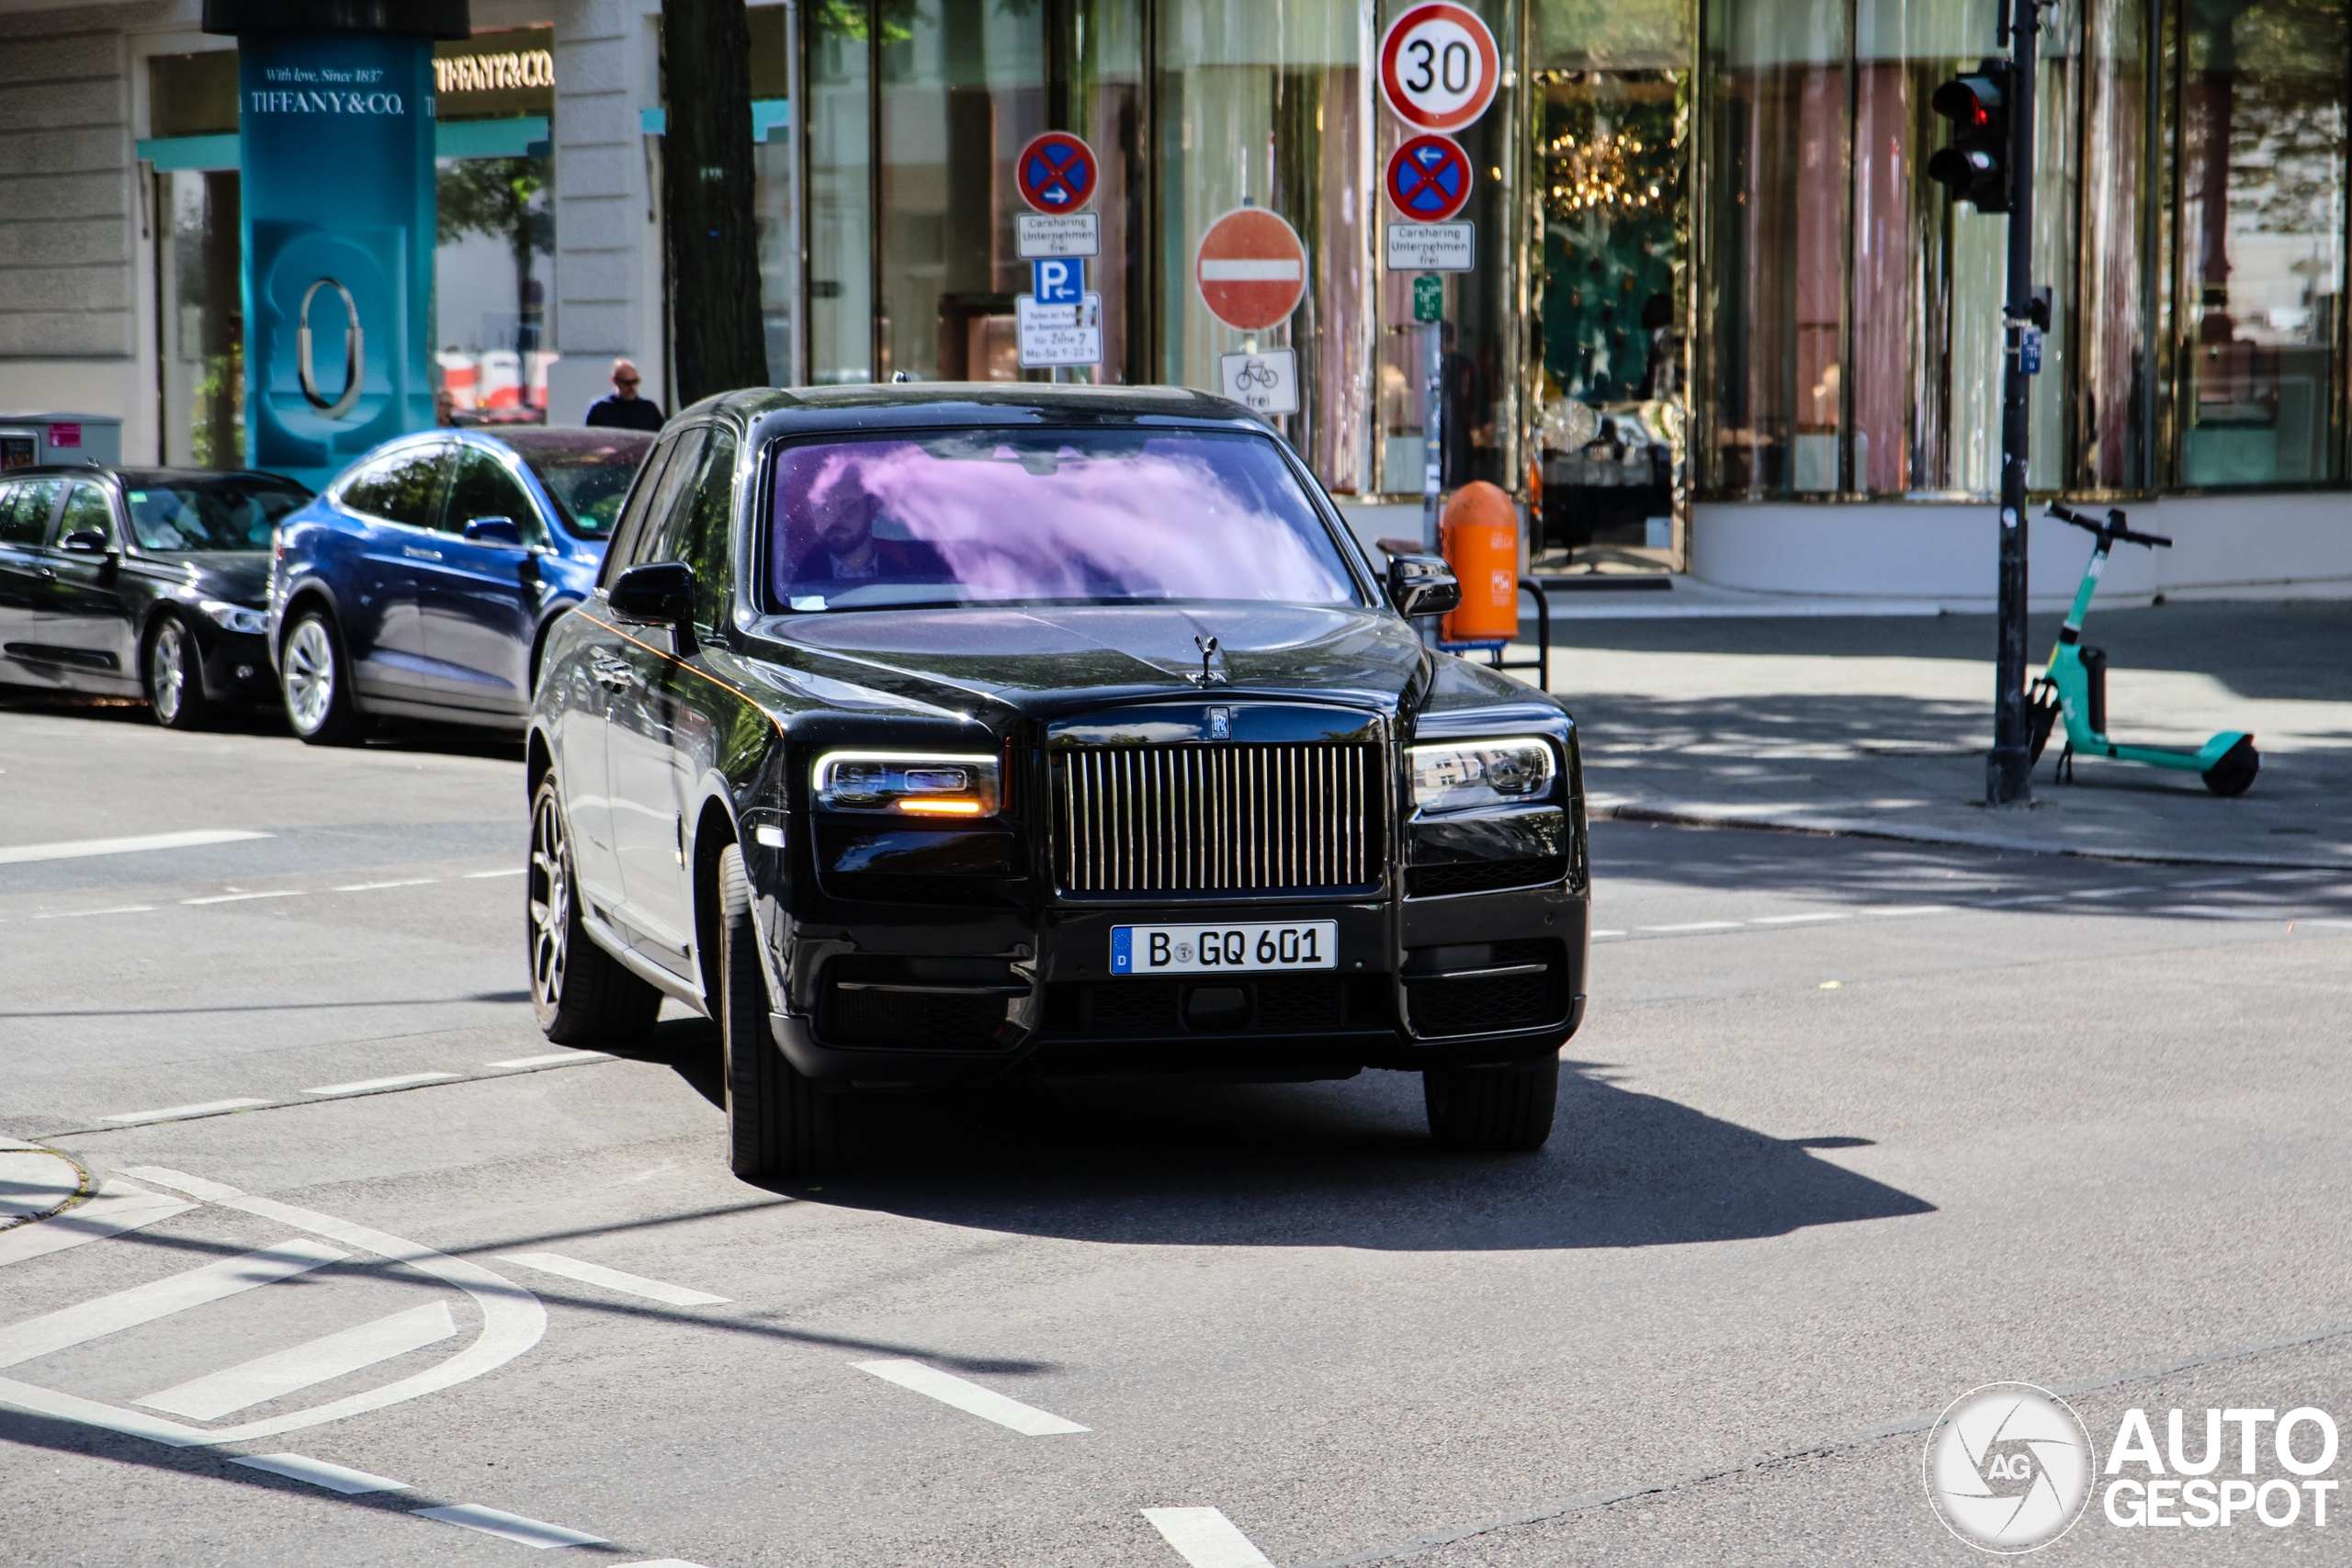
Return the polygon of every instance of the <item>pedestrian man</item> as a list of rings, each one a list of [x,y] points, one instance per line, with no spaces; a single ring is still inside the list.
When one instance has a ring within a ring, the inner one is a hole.
[[[616,427],[658,433],[664,422],[664,414],[657,401],[639,396],[639,374],[632,362],[625,357],[615,360],[610,373],[614,393],[591,404],[583,423],[590,427]]]

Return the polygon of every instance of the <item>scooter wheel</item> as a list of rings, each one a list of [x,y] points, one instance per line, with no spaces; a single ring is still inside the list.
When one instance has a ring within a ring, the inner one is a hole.
[[[2206,786],[2215,795],[2227,798],[2242,795],[2250,788],[2259,773],[2259,756],[2250,737],[2242,739],[2200,775]]]

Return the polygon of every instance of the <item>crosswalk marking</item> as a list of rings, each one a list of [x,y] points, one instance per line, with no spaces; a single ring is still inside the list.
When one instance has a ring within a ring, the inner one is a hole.
[[[365,1368],[454,1336],[457,1331],[447,1303],[436,1301],[347,1330],[324,1337],[137,1398],[137,1404],[204,1421],[213,1419]]]
[[[858,1370],[1021,1433],[1033,1436],[1086,1433],[1090,1428],[1010,1398],[975,1383],[912,1359],[888,1359],[853,1363]]]
[[[350,1254],[311,1241],[294,1239],[0,1328],[0,1367],[11,1366],[347,1258]]]
[[[607,1543],[605,1539],[481,1506],[468,1504],[412,1510],[419,1516],[470,1529],[538,1549]]]
[[[232,1463],[274,1473],[347,1495],[411,1489],[409,1483],[291,1453],[231,1457]]]
[[[192,830],[135,837],[90,840],[0,847],[0,863],[14,863],[208,845],[267,838],[267,833],[246,830]]]
[[[60,1215],[0,1233],[0,1267],[130,1231],[186,1212],[197,1205],[177,1198],[127,1186],[108,1179],[93,1198]]]
[[[1218,1509],[1213,1507],[1147,1508],[1141,1512],[1192,1568],[1273,1568],[1269,1559],[1244,1536]]]
[[[500,1255],[500,1259],[625,1293],[681,1306],[723,1304],[731,1299],[550,1253]]]
[[[107,1116],[100,1119],[108,1122],[125,1124],[181,1119],[266,1106],[276,1103],[270,1100],[256,1099],[233,1099]]]

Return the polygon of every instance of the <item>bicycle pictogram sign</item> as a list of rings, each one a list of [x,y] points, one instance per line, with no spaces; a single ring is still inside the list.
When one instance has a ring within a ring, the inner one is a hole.
[[[1447,136],[1426,134],[1407,139],[1391,156],[1386,166],[1385,187],[1392,205],[1409,218],[1428,223],[1444,222],[1455,216],[1468,201],[1473,183],[1473,166],[1461,146]]]
[[[1046,213],[1075,212],[1093,197],[1099,178],[1099,166],[1094,152],[1084,141],[1065,131],[1048,131],[1031,140],[1023,149],[1016,163],[1016,182],[1022,197],[1035,210]]]

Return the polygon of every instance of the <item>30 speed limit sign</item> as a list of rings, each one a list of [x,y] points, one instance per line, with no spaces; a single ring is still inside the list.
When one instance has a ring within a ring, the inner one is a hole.
[[[1402,120],[1424,131],[1453,132],[1476,122],[1491,104],[1499,85],[1500,61],[1494,37],[1479,16],[1458,3],[1430,3],[1411,6],[1395,18],[1384,35],[1379,52],[1381,86],[1389,107]]]

